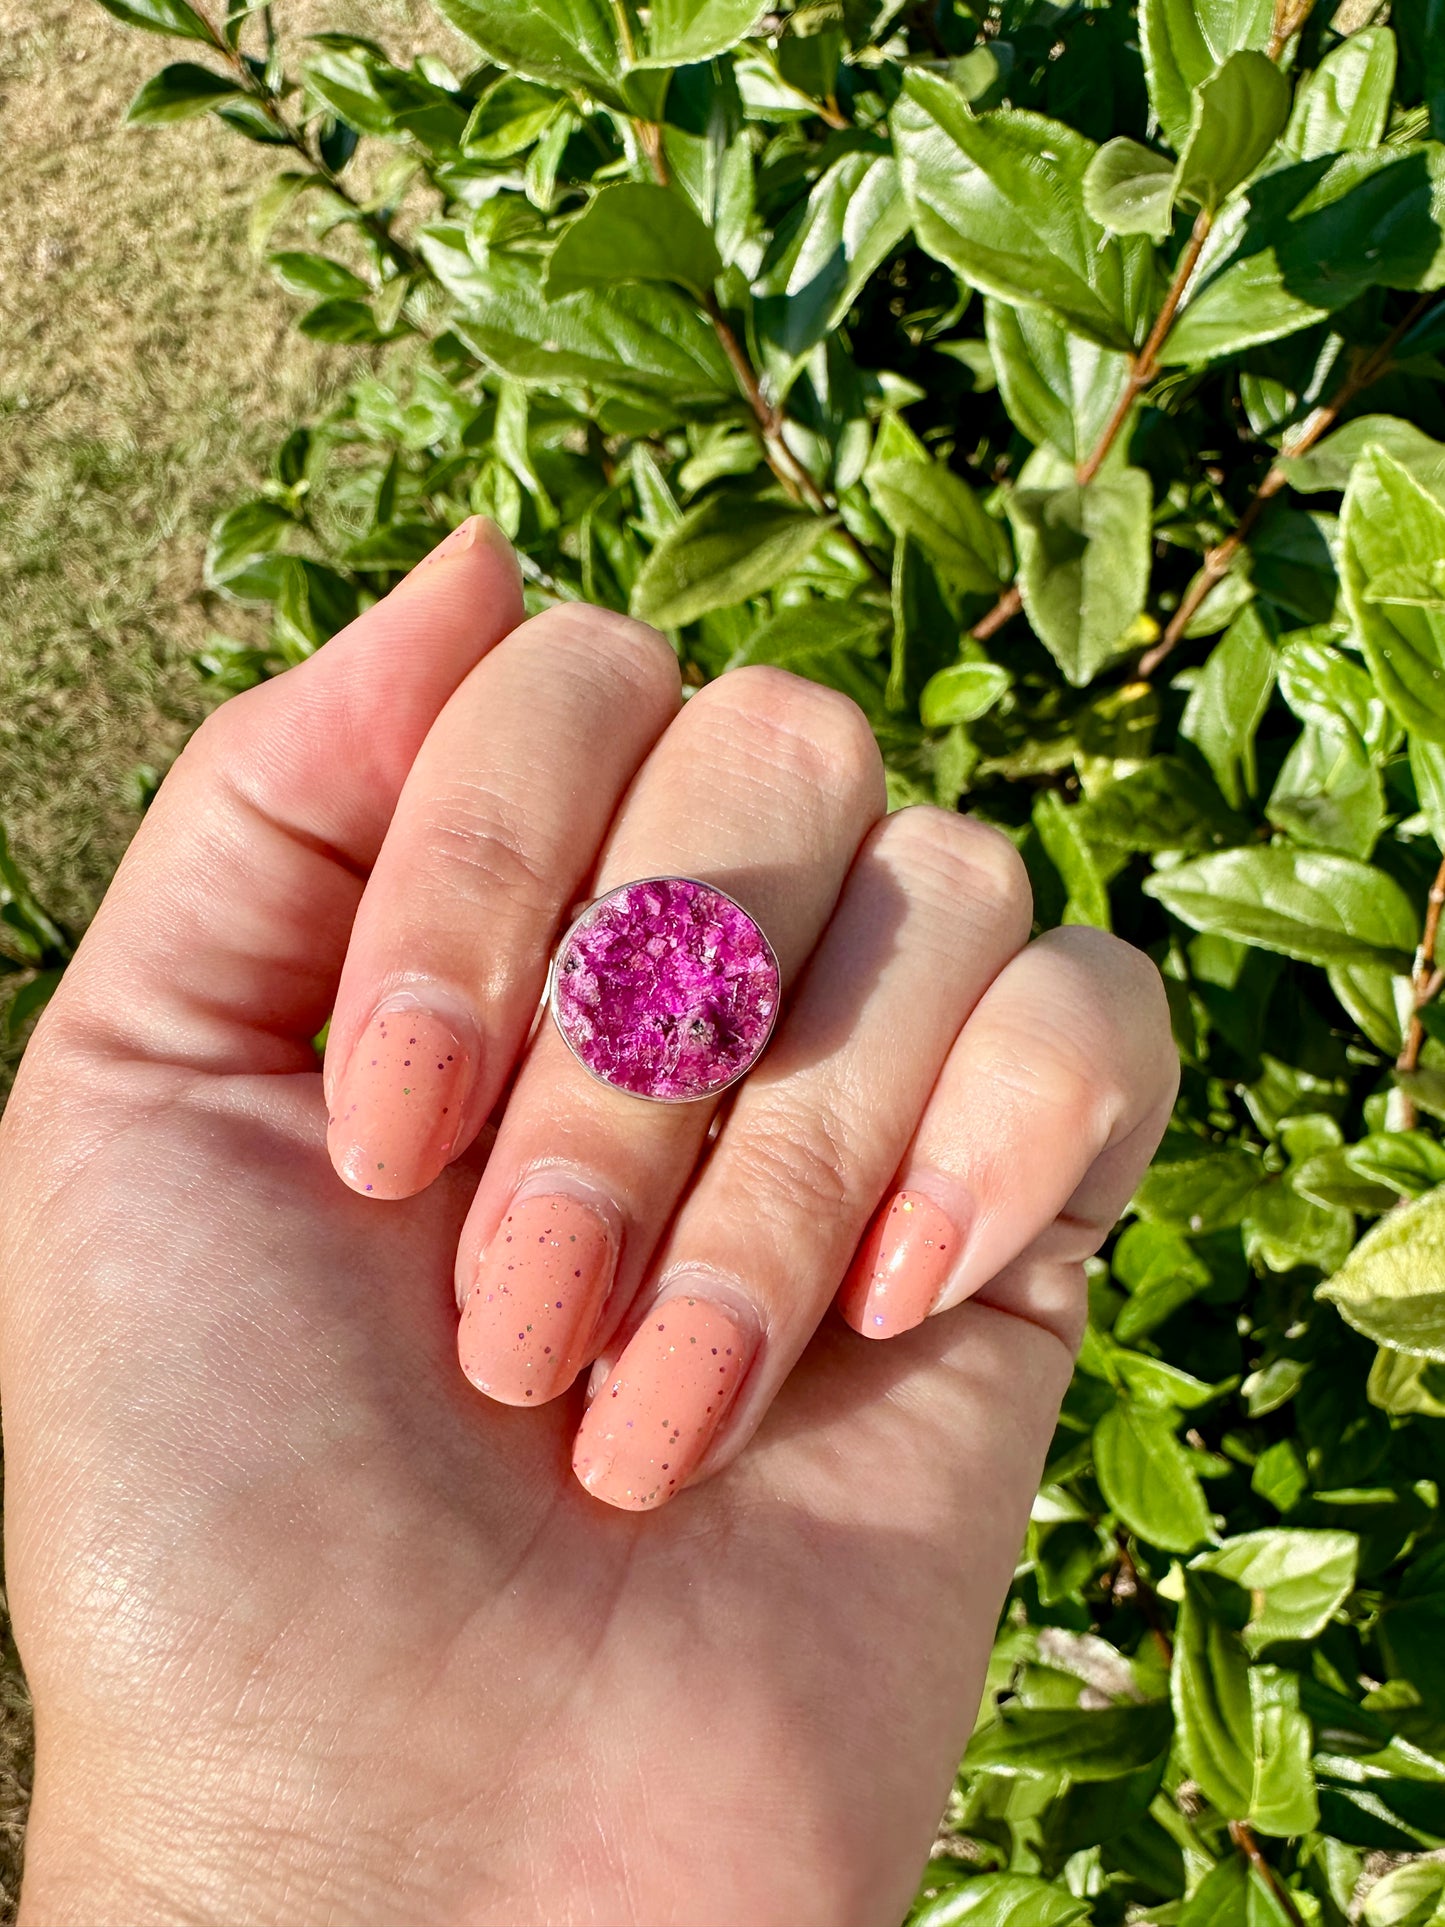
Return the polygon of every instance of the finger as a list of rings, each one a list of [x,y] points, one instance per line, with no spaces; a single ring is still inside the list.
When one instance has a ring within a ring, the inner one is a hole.
[[[574,1469],[595,1496],[627,1509],[648,1509],[672,1497],[702,1463],[725,1422],[733,1449],[760,1420],[827,1311],[866,1222],[908,1143],[941,1066],[975,1002],[1030,933],[1031,903],[1025,866],[1001,834],[949,811],[914,808],[889,817],[864,846],[766,1067],[749,1079],[667,1241],[655,1289],[629,1324],[631,1335],[618,1360],[600,1359],[591,1380],[595,1393],[576,1440]]]
[[[315,1064],[310,1042],[328,1015],[365,872],[375,857],[412,760],[444,703],[476,662],[522,619],[520,578],[510,545],[492,523],[476,516],[456,530],[393,591],[300,665],[224,704],[202,724],[163,783],[54,1002],[52,1024],[98,1044],[218,1072],[297,1070]]]
[[[653,1104],[599,1082],[582,1069],[550,1021],[538,1032],[511,1097],[460,1245],[456,1278],[466,1303],[458,1341],[463,1370],[478,1388],[509,1403],[541,1402],[564,1391],[623,1313],[702,1150],[716,1106],[708,1101]],[[596,885],[601,892],[638,877],[685,874],[718,885],[739,901],[770,938],[786,985],[797,975],[829,917],[860,842],[883,811],[885,799],[878,749],[862,712],[838,693],[772,669],[747,669],[724,677],[693,696],[646,764],[607,844]]]
[[[488,655],[450,699],[418,753],[357,913],[326,1049],[330,1152],[337,1172],[357,1191],[392,1200],[419,1192],[469,1143],[497,1101],[534,1018],[557,933],[591,870],[622,793],[681,701],[678,660],[663,636],[625,617],[579,605],[559,605],[526,623]]]
[[[1144,954],[1103,933],[1078,927],[1051,932],[1014,960],[982,999],[949,1057],[897,1177],[860,1250],[840,1298],[840,1312],[855,1329],[871,1338],[888,1338],[979,1293],[1027,1253],[1030,1263],[988,1300],[1022,1311],[1077,1344],[1083,1315],[1081,1262],[1098,1249],[1137,1186],[1167,1124],[1179,1076],[1162,981]],[[1036,1281],[1021,1301],[1018,1275]]]

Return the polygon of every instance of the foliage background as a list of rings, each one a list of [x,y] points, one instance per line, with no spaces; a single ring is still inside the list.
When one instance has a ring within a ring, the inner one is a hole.
[[[269,479],[215,522],[204,568],[215,628],[194,652],[212,701],[316,647],[472,509],[495,514],[524,550],[533,604],[578,595],[632,609],[671,631],[694,684],[741,661],[776,661],[848,689],[875,722],[896,798],[962,803],[1004,826],[1030,863],[1040,920],[1106,924],[1150,949],[1169,981],[1186,1075],[1175,1126],[1092,1287],[1093,1317],[999,1640],[985,1705],[915,1911],[923,1922],[1416,1923],[1445,1919],[1445,1552],[1438,1488],[1445,1401],[1445,1052],[1433,934],[1445,885],[1445,367],[1445,16],[1436,0],[1347,15],[1324,0],[1146,0],[1143,5],[808,0],[761,15],[753,0],[448,0],[409,48],[244,6],[223,26],[179,0],[101,0],[114,16],[182,42],[129,114],[254,144],[252,244],[298,303],[298,337],[353,363],[308,366],[278,401]],[[7,866],[0,887],[16,1037],[62,970],[71,939]],[[67,654],[82,681],[134,620],[114,605]],[[199,705],[157,620],[174,740]],[[103,530],[92,537],[125,594],[124,557]]]

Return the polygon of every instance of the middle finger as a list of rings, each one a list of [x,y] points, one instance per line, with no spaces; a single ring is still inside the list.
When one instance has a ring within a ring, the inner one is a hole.
[[[562,1393],[596,1352],[633,1293],[702,1149],[716,1105],[708,1101],[665,1105],[638,1100],[589,1076],[550,1022],[540,1029],[521,1071],[460,1242],[456,1279],[465,1304],[458,1345],[463,1369],[477,1387],[507,1404],[540,1403]],[[776,951],[785,986],[798,973],[827,923],[860,843],[886,806],[881,761],[862,711],[838,693],[771,668],[749,668],[720,679],[691,699],[644,765],[612,831],[594,887],[599,894],[642,876],[687,875],[723,888],[761,925]]]

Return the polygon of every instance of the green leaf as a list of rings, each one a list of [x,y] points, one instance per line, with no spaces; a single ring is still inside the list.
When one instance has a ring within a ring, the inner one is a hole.
[[[1066,126],[1029,112],[1005,108],[975,116],[961,92],[936,76],[912,72],[892,116],[895,146],[918,240],[923,247],[980,289],[1017,305],[1049,307],[1079,333],[1103,346],[1129,350],[1140,328],[1150,290],[1153,258],[1144,239],[1110,237],[1083,207],[1082,179],[1095,150],[1092,143]]]
[[[1128,632],[1144,606],[1149,579],[1152,491],[1147,473],[1131,467],[1109,466],[1086,485],[1063,477],[1063,464],[1048,450],[1031,456],[1007,505],[1019,551],[1018,582],[1028,620],[1071,684],[1084,685],[1128,645]]]
[[[344,298],[330,298],[319,303],[300,318],[297,324],[298,331],[309,338],[331,342],[352,343],[376,342],[386,338],[386,332],[380,325],[373,310],[366,302]]]
[[[1399,462],[1379,448],[1370,448],[1359,458],[1347,490],[1340,528],[1341,578],[1345,601],[1379,691],[1404,726],[1433,742],[1445,742],[1445,612],[1381,600],[1381,581],[1400,570],[1429,571],[1445,553],[1445,507],[1424,489]]]
[[[984,661],[965,661],[939,671],[929,680],[922,693],[920,704],[920,716],[925,729],[939,729],[976,720],[993,707],[1012,685],[1011,673],[999,665]]]
[[[1000,1768],[1031,1773],[1056,1781],[1064,1776],[1082,1782],[1115,1781],[1160,1758],[1169,1746],[1174,1721],[1167,1701],[1089,1710],[1001,1706],[998,1718],[976,1734],[965,1757],[964,1770]]]
[[[1156,757],[1139,769],[1092,792],[1083,807],[1085,832],[1092,841],[1131,851],[1212,850],[1247,840],[1250,826],[1227,806],[1215,786],[1192,766],[1176,758]]]
[[[1283,131],[1291,109],[1291,86],[1273,60],[1260,51],[1242,50],[1232,54],[1214,74],[1194,90],[1190,130],[1179,159],[1175,185],[1176,198],[1191,200],[1212,215],[1230,192],[1253,173]]]
[[[1104,143],[1090,161],[1083,178],[1083,199],[1086,212],[1098,225],[1116,235],[1145,235],[1159,242],[1170,230],[1176,191],[1174,163],[1136,141],[1121,136]]]
[[[1366,962],[1408,971],[1419,931],[1413,904],[1390,875],[1348,857],[1274,847],[1224,851],[1154,874],[1143,888],[1192,929],[1222,934],[1309,963]]]
[[[846,154],[823,172],[798,210],[778,231],[773,248],[755,285],[755,323],[766,354],[775,394],[784,396],[810,351],[841,325],[863,288],[909,230],[909,214],[896,164],[890,156],[865,151]]]
[[[1311,1768],[1312,1736],[1309,1720],[1300,1710],[1298,1676],[1273,1667],[1249,1666],[1239,1631],[1222,1616],[1228,1593],[1191,1571],[1185,1574],[1184,1595],[1177,1623],[1171,1689],[1175,1710],[1178,1755],[1213,1807],[1223,1818],[1247,1821],[1260,1832],[1282,1836],[1307,1833],[1319,1819]]]
[[[1007,540],[1002,527],[984,511],[970,486],[941,463],[894,460],[871,463],[864,480],[872,501],[897,538],[912,538],[944,577],[964,592],[992,595],[998,590],[1010,567]]]
[[[1445,1184],[1445,1147],[1422,1131],[1374,1133],[1346,1148],[1345,1154],[1353,1168],[1364,1177],[1387,1187],[1402,1197],[1412,1198]]]
[[[1336,1306],[1345,1321],[1378,1343],[1415,1356],[1445,1363],[1445,1190],[1444,1186],[1389,1214],[1366,1233],[1339,1271],[1319,1288],[1318,1295]]]
[[[1193,89],[1210,79],[1220,65],[1239,49],[1264,49],[1268,43],[1273,15],[1273,0],[1145,0],[1138,15],[1150,104],[1171,145],[1179,152],[1190,132]]]
[[[1445,1418],[1445,1368],[1434,1362],[1381,1347],[1378,1351],[1367,1382],[1367,1396],[1370,1403],[1389,1413],[1400,1416],[1415,1414],[1430,1418]]]
[[[1381,778],[1361,737],[1347,722],[1329,726],[1308,724],[1289,751],[1265,808],[1270,823],[1287,832],[1296,843],[1339,852],[1362,859],[1370,857],[1385,823],[1386,809]]]
[[[662,285],[621,285],[608,290],[587,290],[547,303],[530,263],[493,252],[483,270],[469,251],[463,231],[449,223],[420,230],[417,241],[427,262],[464,305],[454,324],[458,334],[500,373],[548,388],[571,382],[639,403],[683,410],[714,406],[737,393],[732,372],[710,326],[680,291]]]
[[[161,124],[188,118],[208,111],[220,100],[233,98],[242,91],[235,81],[195,63],[182,62],[167,66],[144,84],[132,101],[125,117],[128,124]]]
[[[304,64],[302,72],[309,89],[348,125],[360,133],[385,136],[392,132],[394,123],[393,108],[378,88],[375,56],[364,50],[342,47],[327,47]]]
[[[650,64],[669,68],[706,60],[730,50],[744,39],[766,9],[766,0],[650,0],[647,58]]]
[[[1134,1206],[1146,1220],[1195,1234],[1214,1232],[1239,1224],[1264,1171],[1256,1156],[1242,1147],[1206,1144],[1181,1132],[1170,1132],[1136,1193]]]
[[[559,110],[559,94],[513,75],[505,75],[480,95],[462,134],[461,144],[465,153],[486,160],[502,160],[527,151],[541,137]]]
[[[1365,1927],[1441,1927],[1445,1922],[1445,1863],[1419,1861],[1395,1867],[1386,1873],[1366,1894],[1361,1917]]]
[[[499,66],[562,91],[579,89],[612,106],[626,110],[629,105],[617,32],[617,10],[606,0],[531,0],[524,6],[513,0],[436,0],[440,13]]]
[[[1199,749],[1214,775],[1220,790],[1231,806],[1238,810],[1256,792],[1255,736],[1269,704],[1275,678],[1275,651],[1268,631],[1256,608],[1244,609],[1211,653],[1190,694],[1181,725],[1181,735]]]
[[[1247,195],[1222,211],[1204,248],[1184,306],[1162,349],[1162,363],[1202,363],[1292,333],[1346,306],[1372,286],[1432,289],[1445,284],[1445,146],[1386,147],[1278,168],[1254,181]]]
[[[680,523],[661,537],[637,579],[631,599],[632,614],[661,628],[678,628],[711,611],[730,607],[767,591],[806,559],[830,526],[827,520],[806,511],[771,501],[741,501],[720,493],[688,513]]]
[[[702,299],[724,267],[712,234],[685,198],[671,189],[650,183],[625,182],[603,189],[567,229],[550,257],[545,288],[549,301],[585,288],[608,288],[622,281],[675,282]]]
[[[1251,1658],[1276,1641],[1307,1641],[1319,1636],[1355,1587],[1359,1545],[1356,1535],[1343,1531],[1270,1529],[1237,1536],[1191,1560],[1191,1568],[1217,1573],[1241,1586],[1251,1597],[1250,1617],[1242,1636]]]
[[[342,264],[319,254],[303,251],[280,251],[267,256],[267,263],[283,288],[291,294],[324,298],[344,298],[364,301],[370,299],[373,291],[361,277]]]
[[[1055,791],[1043,791],[1034,799],[1032,822],[1045,851],[1063,883],[1067,899],[1060,921],[1067,925],[1085,925],[1110,931],[1112,922],[1107,885],[1084,829],[1082,809],[1069,807]]]
[[[1209,1507],[1194,1464],[1176,1436],[1177,1414],[1169,1410],[1122,1399],[1100,1419],[1094,1433],[1093,1450],[1095,1473],[1107,1504],[1127,1528],[1154,1546],[1176,1553],[1187,1553],[1214,1536]]]
[[[1324,438],[1305,454],[1281,459],[1291,485],[1302,492],[1346,490],[1359,458],[1370,448],[1379,448],[1410,472],[1426,491],[1439,499],[1445,499],[1445,444],[1432,438],[1407,420],[1380,414],[1367,414],[1354,419]]]
[[[1043,309],[1012,306],[991,296],[984,302],[987,339],[1008,416],[1021,433],[1037,446],[1051,446],[1072,466],[1082,462],[1098,443],[1118,401],[1128,374],[1128,356],[1084,340]]]
[[[909,1927],[1072,1927],[1090,1918],[1090,1903],[1069,1893],[1067,1889],[1023,1874],[973,1874],[959,1885],[952,1886],[909,1916]]]
[[[221,516],[212,527],[205,560],[205,578],[208,588],[230,588],[234,594],[246,593],[242,579],[255,560],[277,552],[296,528],[295,520],[280,504],[262,500],[243,503]]]
[[[70,947],[63,933],[41,907],[11,851],[5,826],[0,823],[0,929],[13,952],[26,964],[39,965],[46,961],[48,953],[56,951],[68,957]]]
[[[1231,1854],[1221,1861],[1207,1874],[1178,1917],[1178,1927],[1295,1927],[1263,1879],[1241,1854]]]
[[[204,20],[183,0],[98,0],[106,11],[125,24],[151,31],[215,44],[214,36]]]
[[[1395,35],[1388,27],[1370,27],[1356,31],[1331,50],[1299,87],[1282,146],[1295,160],[1308,160],[1350,149],[1370,149],[1378,144],[1385,130],[1395,83],[1397,54]]]

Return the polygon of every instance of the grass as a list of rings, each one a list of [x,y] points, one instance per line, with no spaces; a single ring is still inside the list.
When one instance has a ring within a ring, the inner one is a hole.
[[[233,608],[214,609],[201,581],[205,533],[214,514],[250,491],[286,428],[326,405],[364,354],[305,341],[291,327],[294,305],[250,252],[245,235],[254,194],[278,166],[276,151],[249,144],[211,120],[146,131],[122,126],[126,104],[153,70],[196,50],[121,26],[90,0],[0,0],[0,161],[6,181],[7,270],[0,282],[0,816],[42,902],[78,930],[89,920],[139,819],[138,767],[164,768],[204,712],[207,692],[188,660],[213,626],[244,634]],[[29,1705],[0,1599],[0,1927],[14,1918],[30,1771]],[[417,44],[452,53],[463,45],[415,0],[287,0],[285,36],[344,27],[381,38],[398,54]],[[8,1085],[14,1054],[0,1065],[0,1096]]]

